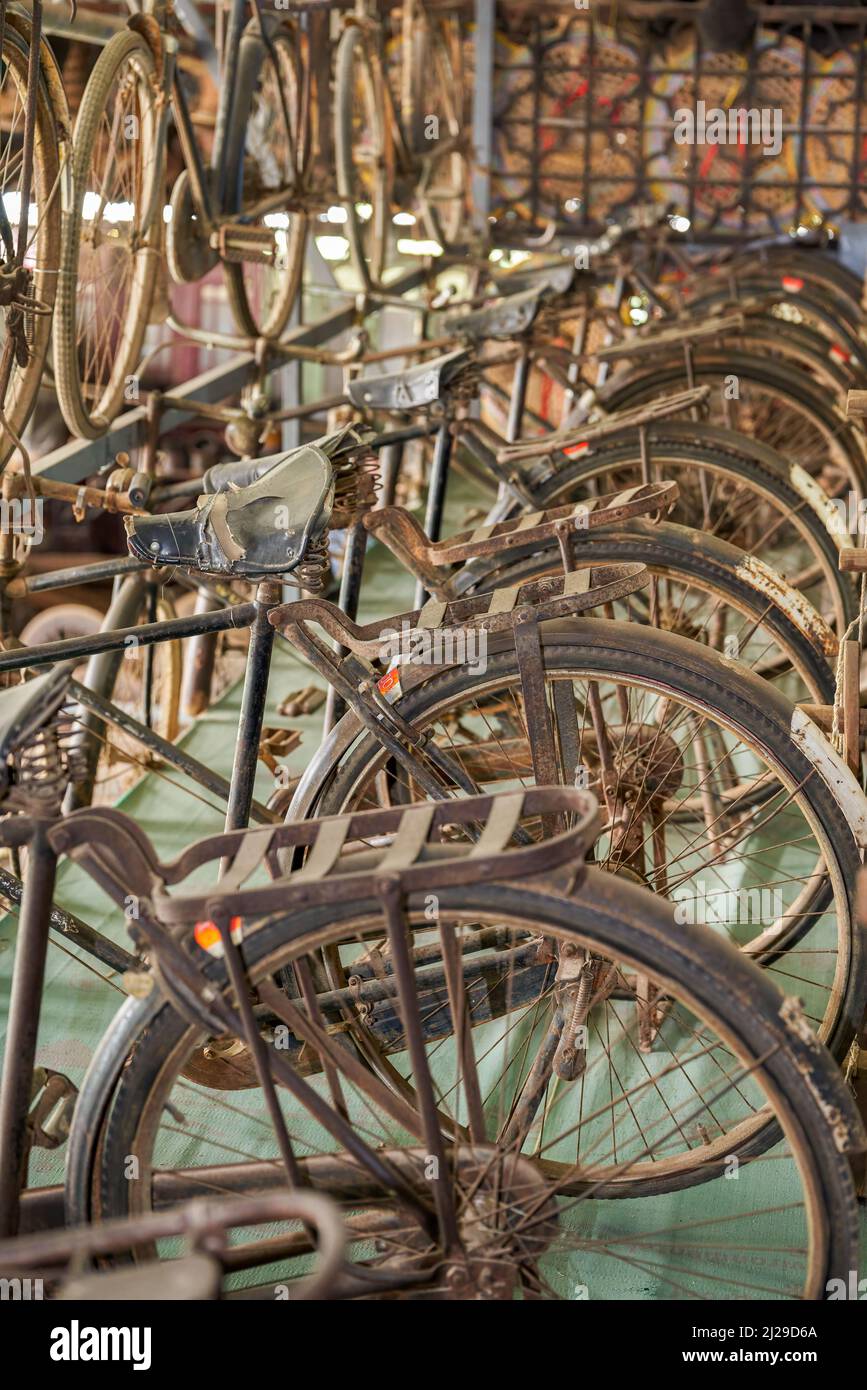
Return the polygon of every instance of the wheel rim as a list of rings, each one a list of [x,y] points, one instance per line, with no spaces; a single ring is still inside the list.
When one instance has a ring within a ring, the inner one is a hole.
[[[605,718],[611,721],[617,790],[627,795],[631,764],[638,792],[627,815],[622,848],[610,837],[594,851],[594,862],[636,878],[662,895],[677,900],[684,920],[702,920],[724,934],[747,955],[757,954],[783,991],[795,987],[807,999],[807,1013],[821,1038],[830,1038],[837,1023],[850,965],[851,909],[835,852],[801,788],[758,745],[721,712],[681,692],[626,676],[615,679],[572,657],[571,674],[547,668],[547,704],[558,745],[559,780],[571,786],[575,772],[564,772],[562,747],[571,745],[570,760],[584,767],[588,789],[600,794],[601,767],[586,694],[596,686]],[[535,783],[517,673],[477,681],[472,698],[446,697],[413,715],[413,727],[425,731],[485,791]],[[372,748],[367,757],[357,756],[323,802],[323,814],[414,800],[420,796],[417,786]],[[581,712],[568,740],[558,728],[563,709],[552,704],[552,691],[569,687]],[[652,795],[649,769],[662,780],[671,769],[682,781],[674,791],[661,784],[659,797]],[[653,742],[661,702],[668,702],[662,725],[665,737]],[[770,889],[765,854],[778,855]],[[721,777],[729,783],[729,798],[717,796]],[[764,954],[773,939],[782,944],[781,954]],[[758,813],[753,824],[749,808],[754,799]]]
[[[152,210],[152,193],[156,171],[156,114],[152,86],[152,64],[143,51],[133,50],[119,65],[93,135],[88,158],[79,160],[75,186],[82,203],[73,312],[75,348],[80,396],[85,414],[97,428],[108,424],[128,388],[127,377],[135,369],[149,309],[150,289],[160,248],[155,243],[155,226],[145,222]]]
[[[585,1065],[579,1081],[548,1080],[560,1093],[548,1104],[546,1088],[522,1143],[468,1138],[471,1078],[475,1071],[488,1130],[505,1132],[501,1117],[528,1080],[531,1053],[554,1008],[545,965],[538,968],[522,1004],[493,1020],[482,1017],[492,993],[477,990],[471,1052],[459,1068],[453,1033],[427,1044],[441,1116],[451,1114],[458,1137],[449,1176],[465,1241],[469,1221],[483,1226],[475,1258],[488,1266],[504,1258],[503,1204],[494,1214],[473,1198],[484,1186],[464,1178],[460,1160],[469,1145],[488,1145],[487,1171],[510,1154],[528,1160],[540,1185],[532,1190],[525,1169],[521,1190],[510,1192],[509,1209],[519,1206],[524,1257],[530,1236],[545,1248],[530,1255],[525,1294],[556,1292],[559,1296],[632,1297],[629,1269],[654,1277],[657,1297],[734,1296],[733,1288],[763,1297],[818,1296],[824,1271],[822,1205],[796,1130],[783,1109],[784,1137],[771,1151],[740,1166],[737,1184],[719,1175],[726,1158],[781,1105],[763,1068],[770,1059],[748,1057],[729,1031],[664,975],[646,976],[646,963],[619,953],[617,963],[626,979],[642,977],[668,1004],[651,1051],[639,1047],[634,998],[594,998]],[[250,1160],[247,1176],[236,1165],[231,1183],[261,1183],[276,1150],[261,1124],[247,1130],[250,1152],[242,1154],[225,1129],[237,1122],[237,1106],[176,1077],[195,1035],[191,1029],[178,1037],[138,1117],[130,1151],[139,1161],[138,1179],[123,1185],[132,1213],[149,1209],[156,1170],[166,1198],[178,1165],[194,1177],[197,1167]],[[629,1184],[641,1165],[657,1176],[697,1165],[728,1199],[709,1217],[708,1186],[680,1194],[675,1218],[651,1196],[629,1209],[627,1224],[619,1206],[602,1201],[601,1175]],[[382,918],[377,915],[326,928],[269,954],[250,974],[258,979],[305,959],[312,965],[328,947],[358,958],[382,937]],[[342,1100],[363,1136],[415,1168],[416,1185],[422,1192],[431,1160],[368,1095],[360,1095],[342,1075]],[[410,1250],[410,1271],[428,1269],[434,1285],[441,1283],[443,1252],[404,1217],[400,1228],[375,1231],[381,1244],[373,1266],[382,1269]],[[539,943],[539,928],[530,939],[527,921],[499,910],[493,919],[500,934],[499,964],[493,965],[498,987],[507,994],[501,961],[510,941],[518,943],[525,956]],[[446,907],[434,928],[421,903],[412,916],[423,946],[433,933],[477,931],[479,912]],[[286,1113],[289,1132],[303,1163],[317,1164],[317,1132],[292,1107]],[[545,926],[545,937],[597,955],[600,941]],[[739,1266],[744,1250],[763,1250],[760,1275],[742,1279]],[[408,1066],[400,1032],[388,1044],[402,1073]],[[205,1185],[217,1196],[227,1178],[210,1170]],[[246,1094],[243,1114],[259,1116],[257,1092]],[[430,1020],[442,1005],[421,993],[421,1006]],[[616,1115],[621,1147],[615,1161],[611,1118]],[[545,1206],[557,1197],[556,1237]],[[215,1110],[220,1118],[204,1131],[205,1116]],[[577,1282],[590,1292],[568,1293]],[[381,1215],[382,1200],[370,1204]]]

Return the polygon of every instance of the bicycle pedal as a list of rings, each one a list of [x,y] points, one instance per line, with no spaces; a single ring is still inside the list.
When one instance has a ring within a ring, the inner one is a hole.
[[[276,774],[281,760],[287,758],[297,749],[301,742],[302,736],[299,730],[281,728],[273,729],[265,728],[262,733],[259,746],[259,757],[265,764],[272,774]]]
[[[54,1149],[61,1146],[68,1137],[78,1090],[66,1075],[41,1067],[34,1068],[30,1110],[28,1120],[32,1147]]]
[[[287,695],[279,705],[277,711],[280,716],[291,718],[296,718],[312,714],[326,701],[326,691],[314,686],[309,686],[300,690],[294,691]]]
[[[214,235],[212,242],[216,247],[222,260],[232,263],[276,264],[278,251],[274,229],[254,227],[243,224],[223,224]]]

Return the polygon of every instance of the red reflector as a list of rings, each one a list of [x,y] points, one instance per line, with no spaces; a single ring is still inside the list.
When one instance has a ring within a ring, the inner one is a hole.
[[[793,276],[784,276],[781,282],[784,289],[790,293],[800,293],[804,287],[804,279]]]

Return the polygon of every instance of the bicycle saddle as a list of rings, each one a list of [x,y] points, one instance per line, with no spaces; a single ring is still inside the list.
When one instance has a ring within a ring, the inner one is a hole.
[[[526,267],[517,271],[503,271],[491,270],[490,277],[500,295],[509,298],[530,290],[536,290],[546,297],[555,297],[568,293],[575,281],[576,271],[574,264],[568,260],[559,260],[539,265]]]
[[[6,793],[9,777],[9,759],[16,750],[32,741],[39,730],[54,716],[65,700],[75,663],[68,661],[55,666],[45,673],[21,684],[0,691],[0,799]]]
[[[508,295],[494,300],[481,308],[466,312],[455,312],[445,317],[444,324],[448,332],[474,340],[513,339],[528,331],[537,316],[545,295],[543,287],[532,287],[520,293]]]
[[[127,517],[125,521],[129,552],[153,566],[170,565],[197,569],[207,573],[252,578],[291,573],[304,557],[310,543],[317,540],[328,526],[334,498],[334,475],[327,452],[317,445],[305,445],[282,456],[260,476],[241,487],[231,487],[199,496],[195,509],[162,515]]]
[[[284,452],[254,459],[234,459],[215,464],[205,472],[202,478],[203,493],[207,494],[248,487],[288,457]],[[343,458],[366,446],[371,436],[371,431],[349,425],[334,433],[323,436],[311,442],[310,447],[320,448],[332,463],[340,463]]]
[[[472,361],[472,354],[463,348],[395,373],[358,378],[350,382],[347,389],[352,403],[359,409],[411,411],[423,408],[440,400],[442,395]]]

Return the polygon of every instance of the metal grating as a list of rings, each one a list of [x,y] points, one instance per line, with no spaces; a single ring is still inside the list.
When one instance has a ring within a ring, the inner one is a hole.
[[[494,64],[494,130],[491,175],[491,212],[506,229],[539,228],[553,221],[566,233],[590,234],[640,201],[670,204],[690,219],[694,236],[710,241],[779,232],[815,213],[834,219],[860,220],[867,216],[867,99],[864,89],[867,8],[761,6],[749,53],[722,53],[705,46],[685,4],[643,6],[637,2],[604,7],[617,16],[601,23],[597,14],[541,5],[510,19],[510,6],[501,4]],[[678,144],[674,133],[685,111],[701,122],[701,101],[712,124],[715,112],[765,112],[766,154],[753,117],[748,140],[740,127],[734,143]]]

